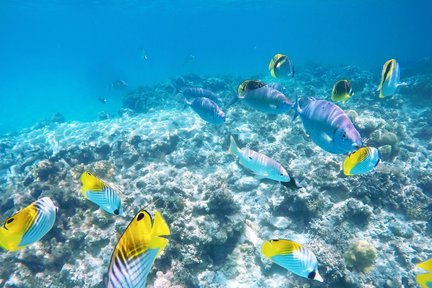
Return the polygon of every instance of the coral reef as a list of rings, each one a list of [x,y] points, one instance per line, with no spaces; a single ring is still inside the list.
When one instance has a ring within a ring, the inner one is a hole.
[[[352,177],[344,177],[341,167],[343,157],[327,153],[312,143],[298,120],[292,121],[292,112],[274,117],[260,113],[239,103],[224,107],[227,123],[217,128],[207,124],[175,99],[174,94],[183,87],[195,86],[213,90],[227,103],[231,100],[233,88],[244,80],[228,76],[207,78],[195,75],[180,76],[164,84],[140,88],[126,96],[118,118],[104,117],[103,121],[87,123],[68,122],[39,125],[0,139],[0,202],[1,220],[40,197],[50,196],[60,208],[54,228],[40,241],[18,252],[0,252],[0,286],[9,288],[40,287],[104,287],[107,268],[114,245],[130,220],[139,209],[159,210],[171,228],[170,242],[151,270],[148,281],[155,287],[321,287],[319,283],[312,283],[266,261],[261,255],[261,244],[267,239],[286,238],[303,244],[316,254],[325,287],[415,287],[414,264],[431,256],[432,178],[431,108],[407,102],[404,95],[378,99],[375,91],[379,76],[351,67],[329,67],[309,64],[291,81],[282,82],[288,96],[292,101],[296,89],[300,95],[328,99],[335,79],[346,78],[351,80],[356,94],[341,107],[348,113],[369,145],[379,147],[383,161],[373,173]],[[270,156],[282,164],[304,187],[298,190],[290,190],[276,182],[257,179],[226,152],[231,133],[241,147],[245,146]],[[127,216],[123,218],[107,214],[81,197],[79,176],[86,169],[118,187]],[[432,94],[430,90],[417,87],[413,92]]]

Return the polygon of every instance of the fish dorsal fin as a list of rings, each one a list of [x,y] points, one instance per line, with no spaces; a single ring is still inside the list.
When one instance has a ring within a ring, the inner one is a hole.
[[[427,271],[432,272],[432,258],[430,259],[418,264],[416,264],[416,266],[422,269]]]
[[[272,58],[269,64],[268,69],[268,70],[272,72],[273,68],[274,69],[275,62]]]
[[[161,214],[157,211],[155,211],[154,222],[153,221],[152,234],[154,236],[165,236],[170,235],[170,231],[168,226]]]

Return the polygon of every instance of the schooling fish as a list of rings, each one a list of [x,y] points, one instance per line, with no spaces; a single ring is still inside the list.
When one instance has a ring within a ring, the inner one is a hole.
[[[386,96],[390,96],[395,94],[398,87],[408,85],[404,82],[400,83],[400,76],[399,63],[395,59],[391,59],[385,62],[383,67],[381,81],[377,91],[379,91],[379,98],[383,98]]]
[[[211,91],[206,89],[195,87],[188,87],[183,89],[182,88],[181,94],[183,94],[183,97],[189,100],[190,101],[195,98],[202,97],[208,98],[209,99],[216,103],[216,104],[220,106],[224,105],[222,100],[218,95]]]
[[[306,278],[315,280],[320,282],[324,282],[318,271],[318,262],[314,253],[300,244],[289,240],[282,239],[280,240],[266,240],[262,246],[262,254],[273,262],[279,265],[297,275]]]
[[[204,120],[210,123],[218,125],[223,123],[225,120],[225,114],[215,102],[205,97],[198,97],[189,102],[185,97],[185,102]]]
[[[353,151],[362,146],[361,136],[354,126],[349,118],[343,110],[333,103],[325,100],[309,99],[308,103],[304,107],[300,108],[299,101],[296,96],[296,101],[294,105],[296,111],[293,119],[300,115],[305,129],[307,133],[316,145],[328,152],[335,154],[345,154]]]
[[[335,102],[341,101],[339,102],[345,103],[350,97],[354,95],[352,88],[351,82],[348,80],[338,80],[334,85],[332,91],[331,99]]]
[[[276,54],[271,60],[268,67],[272,77],[277,78],[285,78],[294,77],[295,72],[293,63],[289,57],[285,55],[281,54]]]
[[[82,194],[85,198],[99,206],[102,209],[108,213],[117,215],[121,216],[125,216],[121,203],[121,200],[115,191],[108,185],[89,172],[85,171],[81,176],[82,188]]]
[[[155,259],[162,251],[168,243],[168,239],[158,236],[166,236],[171,234],[168,226],[160,213],[156,210],[154,222],[149,212],[141,209],[128,226],[119,240],[112,255],[108,272],[108,288],[132,288],[145,287],[147,278]]]
[[[9,251],[15,251],[23,248],[33,243],[38,241],[50,231],[55,223],[57,208],[49,197],[45,197],[40,199],[39,199],[7,219],[0,228],[0,247]]]
[[[244,102],[248,106],[261,112],[272,114],[281,114],[286,112],[292,109],[293,104],[284,94],[277,90],[267,86],[262,87],[247,91],[244,95],[238,95],[238,98]]]
[[[243,96],[248,92],[252,90],[266,86],[266,84],[258,80],[245,80],[238,86],[237,91],[238,96]]]
[[[423,288],[428,288],[432,287],[432,274],[430,273],[426,273],[428,274],[420,274],[416,275],[416,279],[419,285]],[[416,264],[416,266],[422,269],[427,271],[432,272],[432,259],[430,259],[426,261],[418,264]]]
[[[228,153],[235,155],[239,157],[239,162],[241,165],[255,173],[259,177],[266,178],[284,183],[285,186],[296,189],[301,188],[293,178],[291,178],[285,168],[280,164],[271,158],[265,155],[247,148],[239,148],[234,139],[232,135],[230,138],[230,145],[228,151]]]
[[[378,164],[380,160],[379,156],[379,152],[377,148],[371,147],[363,147],[349,154],[345,159],[343,164],[344,174],[348,176],[362,174],[367,173],[373,170]]]

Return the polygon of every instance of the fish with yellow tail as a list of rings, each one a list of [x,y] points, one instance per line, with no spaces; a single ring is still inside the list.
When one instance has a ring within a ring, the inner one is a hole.
[[[386,61],[383,67],[380,85],[377,90],[379,93],[379,98],[383,98],[387,96],[391,96],[395,94],[398,87],[403,86],[409,85],[404,82],[400,82],[400,76],[399,63],[395,59],[391,59]]]
[[[335,102],[340,102],[345,103],[350,97],[354,95],[351,83],[349,80],[338,80],[334,85],[332,89],[331,99]]]
[[[228,151],[228,153],[239,157],[239,163],[246,168],[250,170],[260,178],[266,178],[280,182],[283,185],[289,188],[297,189],[301,188],[294,178],[290,177],[287,171],[281,164],[269,157],[261,153],[252,150],[247,148],[239,148],[233,137],[234,136],[230,136],[230,145]]]
[[[379,152],[377,148],[373,147],[362,147],[357,150],[349,154],[345,159],[343,165],[344,174],[347,176],[363,174],[367,173],[371,171],[378,165],[380,161]]]
[[[56,219],[56,214],[58,209],[49,197],[44,197],[34,202],[4,221],[3,225],[0,228],[0,247],[9,251],[17,251],[33,243],[38,241],[52,229]]]
[[[286,55],[282,54],[276,54],[270,61],[268,68],[272,77],[277,78],[287,78],[294,77],[295,72],[293,63],[291,59]]]
[[[116,191],[104,182],[91,173],[86,171],[81,175],[82,189],[82,194],[86,200],[87,199],[97,205],[102,209],[108,213],[117,215],[121,216],[125,216],[124,212],[122,207],[121,200]]]
[[[420,274],[416,275],[416,279],[421,288],[428,288],[432,287],[432,273],[423,273],[425,274]],[[426,261],[415,265],[418,267],[429,272],[432,272],[432,259],[430,259]]]
[[[262,254],[273,262],[293,273],[299,276],[321,282],[323,282],[323,279],[318,271],[318,262],[314,253],[300,244],[290,240],[281,239],[279,240],[266,240],[262,246]]]
[[[108,279],[107,288],[137,288],[145,287],[146,283],[147,277],[156,258],[164,249],[168,243],[168,239],[159,236],[166,236],[170,235],[169,227],[159,212],[155,211],[154,222],[149,212],[141,209],[128,226],[119,240],[112,255],[108,272]]]

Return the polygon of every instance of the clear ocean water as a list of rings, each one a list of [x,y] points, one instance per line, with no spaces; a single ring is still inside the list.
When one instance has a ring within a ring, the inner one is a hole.
[[[131,87],[159,83],[179,74],[192,73],[211,75],[239,75],[247,77],[259,73],[266,73],[269,59],[276,53],[282,52],[288,54],[298,66],[308,61],[334,65],[340,64],[353,65],[379,73],[384,62],[389,58],[396,58],[401,63],[402,71],[431,56],[432,50],[430,4],[427,0],[401,1],[340,1],[334,0],[318,1],[183,1],[179,3],[167,1],[2,1],[0,7],[0,33],[2,40],[0,47],[0,133],[14,132],[29,126],[58,112],[64,115],[67,120],[88,121],[95,120],[101,109],[115,114],[121,104],[122,93],[109,89],[112,81],[125,78]],[[108,98],[108,104],[103,106],[96,100],[100,97]],[[194,61],[187,61],[192,54]]]
[[[432,287],[432,187],[432,1],[420,0],[264,0],[187,0],[183,1],[151,0],[62,0],[16,1],[0,0],[0,224],[0,288],[152,287],[161,288],[274,288],[278,287],[387,288]],[[278,52],[287,55],[296,69],[289,77],[271,77],[268,63]],[[380,80],[383,75],[396,75],[400,71],[400,81]],[[121,284],[122,279],[137,279]]]

